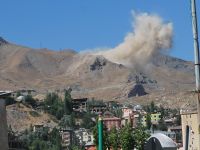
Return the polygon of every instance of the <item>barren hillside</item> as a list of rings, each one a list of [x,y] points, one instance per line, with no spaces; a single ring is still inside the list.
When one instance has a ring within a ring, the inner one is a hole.
[[[63,89],[68,87],[72,88],[73,97],[87,97],[107,100],[130,101],[135,102],[139,99],[150,99],[154,100],[156,96],[161,97],[163,93],[166,93],[169,97],[174,94],[184,93],[194,89],[194,71],[192,62],[188,62],[183,60],[164,55],[156,55],[152,61],[139,69],[134,69],[120,64],[114,63],[99,55],[94,55],[87,53],[84,54],[78,53],[72,50],[54,51],[46,49],[37,49],[37,50],[13,44],[10,43],[1,38],[0,41],[0,90],[14,90],[27,88],[30,89],[34,89],[39,93],[43,93],[49,90]],[[173,96],[170,101],[173,102]]]

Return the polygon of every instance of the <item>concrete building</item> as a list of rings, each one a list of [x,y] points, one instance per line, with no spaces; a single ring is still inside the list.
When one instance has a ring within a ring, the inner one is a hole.
[[[136,127],[137,123],[136,114],[133,110],[133,109],[127,107],[123,107],[122,110],[122,116],[121,125],[125,126],[127,123],[131,124],[132,127]]]
[[[160,131],[160,130],[156,130],[156,131],[154,131],[154,134],[159,133],[163,134],[167,136],[175,142],[176,142],[176,133],[172,131]],[[152,134],[152,135],[154,135]]]
[[[145,145],[144,150],[177,150],[177,147],[175,142],[167,136],[161,133],[155,133],[157,134],[153,134],[147,141]]]
[[[62,147],[65,148],[72,146],[73,140],[73,131],[70,129],[63,129],[59,131],[61,132],[60,133],[62,140]]]
[[[158,124],[161,118],[160,116],[162,115],[159,113],[152,113],[151,116],[151,120],[152,124]],[[142,119],[142,123],[145,127],[146,125],[146,123],[147,119],[146,121],[147,115],[143,115]]]
[[[121,127],[121,119],[114,116],[111,112],[107,111],[105,113],[104,111],[103,118],[103,122],[106,127],[108,131],[112,128],[115,127],[116,129],[120,129]]]
[[[198,126],[198,121],[197,123],[198,117],[197,112],[195,111],[181,111],[182,130],[183,146],[185,150],[186,146],[189,150],[191,149],[192,150],[200,150],[199,143],[198,145],[199,141]]]
[[[123,112],[122,116],[123,118],[128,117],[133,113],[133,109],[126,107],[122,107],[122,114]]]
[[[175,132],[176,136],[176,143],[178,143],[181,147],[182,145],[182,126],[172,126],[174,127],[170,127],[169,126],[168,131]]]
[[[72,100],[73,106],[73,111],[84,112],[88,111],[87,110],[87,98],[80,98],[78,99],[74,99]]]
[[[164,119],[164,121],[167,127],[172,127],[174,125],[175,119],[173,118],[167,118],[169,119]]]
[[[91,113],[100,114],[106,111],[107,110],[107,106],[105,105],[93,105],[91,106],[90,106],[89,110]]]
[[[33,126],[33,132],[36,132],[44,128],[44,125],[42,124],[36,124],[34,125]]]
[[[106,118],[103,118],[103,123],[106,127],[108,131],[112,129],[114,126],[116,129],[120,129],[121,127],[121,119],[116,117],[110,117]]]
[[[88,130],[84,128],[80,128],[80,129],[73,132],[75,132],[75,136],[76,136],[78,140],[79,138],[79,143],[81,144],[85,144],[89,142],[92,143],[93,143],[94,140],[93,133]]]
[[[93,142],[89,142],[85,144],[85,150],[97,150],[95,144]]]

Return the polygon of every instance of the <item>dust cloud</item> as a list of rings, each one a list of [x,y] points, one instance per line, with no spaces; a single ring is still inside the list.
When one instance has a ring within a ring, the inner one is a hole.
[[[172,23],[167,23],[162,20],[162,18],[157,15],[150,15],[146,13],[142,13],[138,14],[133,14],[133,25],[132,23],[133,28],[132,32],[128,33],[125,37],[122,43],[121,43],[117,46],[114,48],[102,51],[95,52],[95,55],[101,55],[108,59],[109,60],[115,63],[122,64],[131,67],[143,66],[148,64],[152,59],[155,55],[159,54],[168,49],[171,48],[172,44],[173,31],[173,27]]]

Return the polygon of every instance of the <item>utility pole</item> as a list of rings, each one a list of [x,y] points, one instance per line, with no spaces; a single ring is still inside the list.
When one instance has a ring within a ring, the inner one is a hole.
[[[98,150],[103,150],[103,121],[101,116],[99,116],[98,121]]]
[[[198,25],[197,21],[196,4],[196,0],[191,0],[191,4],[192,20],[193,33],[194,43],[194,48],[195,68],[196,85],[197,101],[197,112],[198,120],[197,118],[198,128],[198,149],[200,149],[200,67],[199,50],[198,33]]]

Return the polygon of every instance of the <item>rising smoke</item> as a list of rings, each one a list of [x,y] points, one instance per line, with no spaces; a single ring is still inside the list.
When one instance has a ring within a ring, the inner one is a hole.
[[[149,63],[154,56],[161,53],[165,50],[170,48],[172,46],[172,42],[173,28],[172,23],[164,23],[162,19],[159,16],[155,15],[150,15],[146,13],[141,13],[143,14],[133,14],[133,31],[127,34],[125,38],[124,37],[124,41],[114,48],[113,49],[109,49],[105,51],[101,51],[94,54],[98,55],[102,55],[109,60],[116,63],[123,64],[130,67],[143,66]]]

